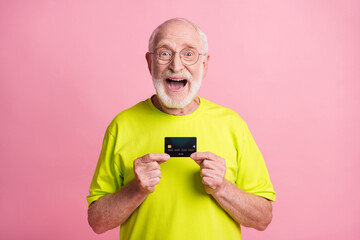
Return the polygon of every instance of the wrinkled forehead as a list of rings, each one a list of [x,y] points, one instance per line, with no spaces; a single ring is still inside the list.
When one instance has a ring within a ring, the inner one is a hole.
[[[179,22],[174,22],[162,25],[159,29],[154,42],[154,48],[157,48],[165,46],[177,51],[179,51],[185,47],[191,47],[195,48],[199,50],[202,49],[201,39],[197,30],[195,27],[188,23],[177,21]]]

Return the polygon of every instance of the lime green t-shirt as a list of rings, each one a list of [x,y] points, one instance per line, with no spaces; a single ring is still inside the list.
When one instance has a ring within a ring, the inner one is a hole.
[[[106,131],[100,156],[90,188],[90,195],[86,197],[89,204],[107,194],[116,192],[134,178],[133,161],[137,158],[149,153],[157,153],[164,152],[164,137],[197,137],[197,152],[211,152],[225,159],[227,169],[225,178],[243,190],[274,201],[275,193],[262,156],[244,120],[235,112],[227,108],[215,104],[200,97],[200,105],[193,113],[183,116],[176,116],[167,114],[157,109],[150,98],[118,114],[111,123]],[[120,233],[120,239],[140,240],[162,240],[193,239],[200,240],[237,239],[241,239],[241,228],[222,208],[211,195],[206,193],[200,177],[200,168],[198,164],[188,157],[174,157],[160,165],[162,177],[154,192],[149,194],[143,202],[121,226]]]

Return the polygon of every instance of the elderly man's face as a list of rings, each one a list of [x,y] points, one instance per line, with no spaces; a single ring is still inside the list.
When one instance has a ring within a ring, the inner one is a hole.
[[[208,55],[204,56],[200,55],[198,60],[195,64],[188,66],[183,63],[180,58],[179,52],[185,48],[195,48],[199,53],[203,53],[203,51],[201,39],[196,29],[188,23],[177,21],[162,26],[156,37],[154,44],[154,49],[158,49],[164,47],[175,53],[172,61],[166,64],[159,64],[157,60],[158,55],[148,53],[146,57],[148,62],[149,69],[152,75],[154,85],[160,100],[167,108],[183,108],[191,103],[196,96],[198,89],[200,88],[201,82],[206,73],[207,69]]]

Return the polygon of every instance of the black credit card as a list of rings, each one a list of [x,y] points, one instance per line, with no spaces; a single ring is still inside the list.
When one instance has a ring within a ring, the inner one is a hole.
[[[169,154],[172,157],[189,157],[192,153],[196,152],[196,137],[165,137],[165,153]]]

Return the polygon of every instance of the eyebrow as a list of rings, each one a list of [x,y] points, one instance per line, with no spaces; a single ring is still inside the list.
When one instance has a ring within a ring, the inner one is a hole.
[[[169,45],[170,42],[166,40],[162,40],[164,41],[161,41],[158,43],[157,44],[155,47],[156,48],[162,47],[168,45]]]

